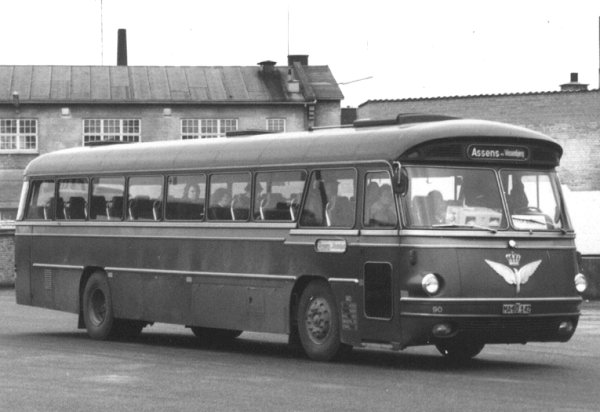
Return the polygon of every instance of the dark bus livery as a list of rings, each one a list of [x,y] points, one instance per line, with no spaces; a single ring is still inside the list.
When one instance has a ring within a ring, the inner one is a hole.
[[[25,172],[23,192],[16,227],[17,303],[79,314],[79,326],[95,339],[138,335],[146,325],[158,322],[186,325],[202,340],[233,339],[244,331],[282,333],[314,360],[329,360],[345,350],[373,343],[388,344],[394,349],[431,344],[447,357],[465,360],[477,355],[486,344],[569,340],[576,329],[586,278],[578,272],[574,235],[555,170],[563,151],[553,139],[528,129],[500,123],[429,115],[401,115],[389,121],[358,121],[351,127],[249,137],[76,148],[43,155],[31,162]]]

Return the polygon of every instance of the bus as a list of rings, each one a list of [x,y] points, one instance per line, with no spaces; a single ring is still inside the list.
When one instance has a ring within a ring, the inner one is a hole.
[[[577,327],[586,277],[580,273],[572,229],[556,171],[562,152],[561,146],[544,134],[504,123],[411,113],[387,120],[360,120],[348,127],[246,137],[175,141],[67,149],[39,156],[27,166],[16,225],[16,303],[78,314],[78,325],[96,340],[138,336],[145,326],[158,322],[186,326],[203,342],[221,342],[238,337],[243,331],[288,334],[290,345],[301,348],[311,360],[329,361],[354,347],[384,344],[394,350],[419,345],[434,345],[445,358],[467,360],[477,355],[486,344],[569,341]]]

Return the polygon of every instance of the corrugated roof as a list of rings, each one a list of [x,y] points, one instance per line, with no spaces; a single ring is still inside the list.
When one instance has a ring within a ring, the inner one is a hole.
[[[270,74],[263,74],[259,66],[214,66],[210,67],[190,66],[0,66],[0,102],[12,102],[12,92],[18,92],[20,103],[61,103],[65,102],[98,103],[218,103],[229,102],[252,103],[288,102],[304,102],[304,96],[286,92],[287,67],[279,67]],[[328,66],[304,66],[308,84],[313,90],[318,100],[340,100],[344,98]]]
[[[397,103],[408,102],[425,101],[448,100],[462,99],[485,98],[508,97],[530,96],[535,95],[555,95],[562,94],[585,93],[596,93],[600,92],[600,89],[592,89],[594,90],[572,91],[543,91],[523,92],[505,93],[491,94],[469,95],[440,96],[434,97],[407,98],[395,99],[370,99],[358,105],[359,108],[369,103]]]

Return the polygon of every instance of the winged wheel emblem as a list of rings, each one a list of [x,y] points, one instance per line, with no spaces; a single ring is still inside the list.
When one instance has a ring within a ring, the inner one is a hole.
[[[518,294],[520,290],[520,285],[525,284],[535,272],[543,260],[538,260],[525,265],[519,269],[506,266],[503,264],[485,259],[485,262],[499,275],[509,284],[516,285],[516,293]]]

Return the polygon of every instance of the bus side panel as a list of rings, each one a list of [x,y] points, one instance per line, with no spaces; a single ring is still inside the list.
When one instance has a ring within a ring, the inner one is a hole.
[[[16,274],[15,285],[16,303],[24,305],[32,305],[30,262],[30,256],[31,236],[26,235],[26,233],[30,233],[30,228],[18,227],[17,226],[15,234],[15,258]]]
[[[289,311],[289,297],[293,283],[282,280],[248,280],[238,279],[224,280],[220,278],[201,278],[194,281],[193,287],[192,310],[193,321],[191,325],[200,325],[209,327],[279,333],[289,333],[288,315]]]
[[[356,346],[361,344],[361,334],[359,328],[359,317],[363,310],[361,303],[362,299],[361,289],[356,283],[338,282],[330,282],[332,290],[335,296],[340,318],[341,332],[341,342]]]
[[[159,274],[109,272],[111,290],[113,298],[113,308],[115,312],[115,317],[159,322],[187,324],[189,319],[191,288],[184,276]]]

